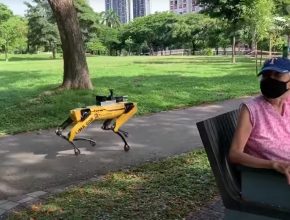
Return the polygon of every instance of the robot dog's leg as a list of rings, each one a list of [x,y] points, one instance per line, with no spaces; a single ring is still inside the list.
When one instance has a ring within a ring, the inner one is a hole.
[[[80,150],[79,149],[73,142],[68,139],[68,137],[62,134],[63,130],[67,128],[67,127],[73,123],[73,121],[70,117],[60,125],[55,132],[56,134],[64,139],[70,143],[73,147],[75,155],[79,155],[80,154]],[[69,134],[68,135],[69,137]]]
[[[111,119],[107,119],[109,120],[105,120],[102,127],[103,130],[111,130],[116,134],[119,136],[120,136],[124,143],[124,149],[126,152],[130,150],[130,147],[127,142],[125,138],[126,137],[128,137],[128,132],[124,131],[120,129],[118,131],[114,131],[114,126],[110,126],[110,125],[112,121]]]
[[[121,133],[120,131],[114,132],[116,131],[113,131],[114,133],[120,136],[124,143],[124,151],[126,151],[126,152],[130,150],[130,147],[127,142],[125,138],[122,134],[124,132]],[[125,136],[127,137],[126,134]],[[127,133],[126,131],[125,133]]]
[[[65,137],[62,133],[63,130],[67,128],[67,127],[73,123],[73,120],[69,117],[70,118],[66,118],[68,119],[66,120],[59,126],[55,132],[58,136]]]
[[[81,153],[79,148],[72,142],[69,141],[69,143],[73,146],[75,155],[77,156]]]
[[[76,138],[74,138],[74,141],[88,141],[92,147],[96,146],[96,141],[92,139],[88,138],[80,137]]]
[[[73,146],[74,152],[76,156],[80,154],[80,150],[79,149],[73,142],[69,141],[69,140],[66,136],[62,135],[62,131],[58,130],[56,131],[57,135],[61,137],[67,141]]]

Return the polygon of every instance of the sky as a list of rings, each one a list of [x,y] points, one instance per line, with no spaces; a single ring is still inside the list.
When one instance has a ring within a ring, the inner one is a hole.
[[[14,13],[14,14],[23,16],[25,13],[26,7],[23,2],[25,1],[27,2],[31,2],[31,0],[0,0],[0,3],[2,3],[8,6]],[[169,0],[151,0],[151,13],[153,13],[157,11],[164,11],[169,10]],[[105,10],[105,0],[89,0],[92,7],[96,12],[100,12]]]

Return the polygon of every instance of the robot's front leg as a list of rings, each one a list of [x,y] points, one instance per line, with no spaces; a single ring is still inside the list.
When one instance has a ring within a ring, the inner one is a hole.
[[[68,118],[59,126],[55,132],[58,136],[65,137],[67,137],[62,134],[63,130],[64,130],[70,125],[74,122],[73,121],[70,117]]]
[[[69,117],[67,120],[62,123],[63,124],[59,126],[55,132],[56,134],[57,135],[61,137],[70,143],[73,147],[75,155],[79,155],[80,154],[80,150],[79,149],[73,142],[74,141],[70,141],[68,137],[70,136],[70,133],[68,133],[68,136],[66,136],[62,134],[63,130],[64,130],[70,125],[73,123],[73,120]]]
[[[72,140],[69,138],[71,134],[70,131],[67,136],[66,136],[62,134],[63,130],[64,130],[73,123],[73,120],[69,117],[57,128],[55,132],[56,134],[57,135],[61,137],[70,143],[73,147],[75,155],[79,155],[81,152],[79,148],[75,145],[73,141],[84,140],[89,141],[93,147],[94,146],[96,145],[96,142],[93,140],[85,138],[75,138]]]
[[[88,141],[92,147],[96,146],[96,141],[92,139],[88,138],[80,137],[76,138],[74,138],[74,141]]]

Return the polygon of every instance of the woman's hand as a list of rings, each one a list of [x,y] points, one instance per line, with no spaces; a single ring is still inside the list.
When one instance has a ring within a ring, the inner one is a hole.
[[[287,179],[288,184],[290,185],[290,163],[288,163],[280,161],[273,161],[272,164],[273,169],[285,175]]]

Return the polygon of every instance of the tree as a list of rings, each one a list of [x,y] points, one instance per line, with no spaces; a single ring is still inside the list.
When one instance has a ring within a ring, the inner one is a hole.
[[[50,7],[46,0],[33,0],[32,4],[27,2],[25,2],[28,9],[26,15],[28,22],[29,29],[28,34],[28,44],[31,51],[31,47],[35,51],[41,46],[43,46],[51,51],[53,59],[57,58],[56,57],[56,51],[57,47],[60,43],[60,39],[59,34],[57,29],[57,25]]]
[[[109,55],[117,55],[117,51],[119,47],[120,43],[119,36],[119,30],[117,29],[115,29],[104,26],[101,31],[100,36],[100,40],[106,47],[108,49]]]
[[[84,42],[86,43],[95,38],[96,34],[100,33],[100,22],[101,18],[100,14],[94,12],[92,8],[88,5],[88,0],[74,0],[73,2],[75,7],[77,11],[78,18],[80,25],[81,30],[83,37]]]
[[[217,56],[219,53],[219,48],[222,47],[224,52],[223,53],[225,56],[226,54],[226,48],[231,45],[231,42],[229,38],[228,37],[230,33],[228,33],[230,29],[228,28],[228,24],[222,20],[220,19],[210,19],[212,20],[208,21],[208,27],[210,28],[206,28],[206,33],[205,37],[207,42],[207,47],[214,48],[215,48]]]
[[[5,5],[1,3],[0,4],[0,23],[4,21],[7,21],[11,16],[12,18],[13,14],[11,10]]]
[[[87,43],[87,49],[93,54],[104,54],[106,52],[106,48],[100,40],[100,39],[96,37],[92,39]]]
[[[286,56],[287,56],[288,59],[288,55],[290,46],[290,17],[284,16],[286,17],[275,17],[274,24],[274,30],[275,30],[282,35],[284,39],[283,42],[283,57]],[[276,30],[280,30],[279,32]],[[286,41],[285,39],[286,36]],[[273,34],[272,35],[273,37]]]
[[[129,57],[131,54],[132,48],[134,44],[134,42],[130,36],[129,38],[125,40],[125,43],[127,47],[129,53]]]
[[[120,19],[118,15],[111,9],[101,13],[102,20],[101,23],[106,25],[111,28],[115,28],[120,27]]]
[[[290,34],[288,25],[286,22],[286,20],[280,17],[274,17],[274,20],[268,31],[269,33],[268,41],[269,55],[271,58],[272,54],[272,49],[278,47],[281,52],[283,45],[283,39],[282,35],[284,34],[288,35],[288,40],[289,38],[289,34]]]
[[[139,44],[141,46],[146,40],[146,43],[149,47],[152,55],[153,51],[162,50],[172,45],[173,44],[172,31],[173,33],[174,24],[177,22],[178,18],[174,13],[162,12],[164,13],[156,13],[148,16],[136,18],[133,22],[129,23],[124,29],[122,35],[122,40],[126,46],[126,39],[131,38],[135,44]]]
[[[241,28],[241,24],[243,23],[243,19],[242,15],[243,9],[243,1],[239,0],[224,0],[220,1],[204,0],[200,0],[200,3],[204,5],[206,9],[205,8],[204,13],[206,13],[213,17],[217,17],[223,19],[225,19],[228,23],[231,30],[232,44],[232,62],[235,63],[235,48],[237,31]]]
[[[210,18],[207,16],[203,14],[199,14],[191,13],[193,14],[188,14],[184,15],[179,18],[178,22],[175,23],[173,31],[173,36],[175,40],[175,41],[180,42],[184,45],[189,44],[192,51],[192,54],[194,54],[196,50],[205,48],[206,47],[208,43],[208,39],[210,35],[210,31],[213,31],[215,27],[215,20]]]
[[[253,0],[248,0],[246,5],[245,4],[243,15],[244,13],[244,19],[248,28],[249,28],[250,33],[252,33],[252,37],[255,47],[256,68],[256,72],[258,72],[257,59],[257,46],[258,42],[262,40],[267,36],[269,35],[270,28],[273,26],[274,18],[273,14],[274,10],[274,4],[273,0],[259,0],[251,1]]]
[[[16,16],[12,16],[6,21],[0,23],[0,45],[5,48],[4,49],[5,55],[5,60],[8,61],[8,52],[16,49],[25,47],[27,38],[26,36],[27,34],[27,25],[25,21],[24,21],[20,18]]]
[[[92,85],[91,81],[89,77],[89,72],[86,60],[85,53],[84,45],[77,16],[77,13],[72,0],[48,0],[49,3],[55,16],[60,34],[61,40],[62,45],[61,46],[63,51],[64,69],[62,88],[69,89],[92,89]]]
[[[290,14],[290,0],[274,0],[274,2],[277,14],[279,14],[281,16],[289,16]]]

